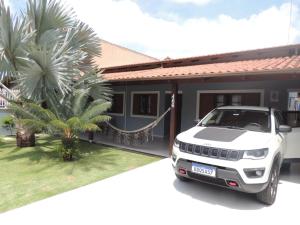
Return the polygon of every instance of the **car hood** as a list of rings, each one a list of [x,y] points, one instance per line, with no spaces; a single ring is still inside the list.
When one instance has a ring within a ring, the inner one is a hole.
[[[263,148],[267,147],[268,143],[272,137],[270,133],[266,133],[235,129],[225,128],[210,127],[206,127],[196,126],[178,135],[177,138],[180,141],[192,144],[209,146],[213,147],[222,148],[241,150],[256,149]]]

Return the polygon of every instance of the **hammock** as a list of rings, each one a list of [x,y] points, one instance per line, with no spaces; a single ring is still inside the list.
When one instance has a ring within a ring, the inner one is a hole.
[[[108,122],[106,122],[106,125],[112,130],[113,140],[114,142],[116,139],[121,143],[126,143],[130,145],[134,144],[134,142],[138,141],[141,145],[145,142],[150,142],[148,141],[153,140],[153,130],[166,115],[170,110],[172,108],[170,107],[159,117],[154,121],[147,125],[141,128],[134,130],[129,131],[120,129]],[[105,132],[108,134],[108,131]]]

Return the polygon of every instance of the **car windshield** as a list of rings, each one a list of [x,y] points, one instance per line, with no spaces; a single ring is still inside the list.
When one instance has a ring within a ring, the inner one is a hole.
[[[199,126],[206,126],[223,127],[233,129],[240,129],[253,131],[260,132],[271,132],[270,113],[265,111],[250,110],[238,109],[216,109],[209,114],[202,120]]]

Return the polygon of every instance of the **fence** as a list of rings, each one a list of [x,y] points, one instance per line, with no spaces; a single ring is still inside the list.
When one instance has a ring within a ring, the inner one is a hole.
[[[12,99],[13,98],[10,93],[6,90],[2,88],[0,88],[0,95],[4,96],[8,99]],[[6,109],[8,104],[9,104],[7,100],[0,96],[0,109]],[[16,90],[12,90],[13,93],[16,94],[19,92]]]

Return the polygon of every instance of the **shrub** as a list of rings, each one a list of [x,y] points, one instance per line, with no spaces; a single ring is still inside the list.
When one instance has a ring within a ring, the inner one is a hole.
[[[15,127],[15,123],[12,116],[8,115],[10,116],[5,116],[1,121],[0,123],[3,128],[11,132],[10,133],[12,136],[13,134],[13,128]]]

